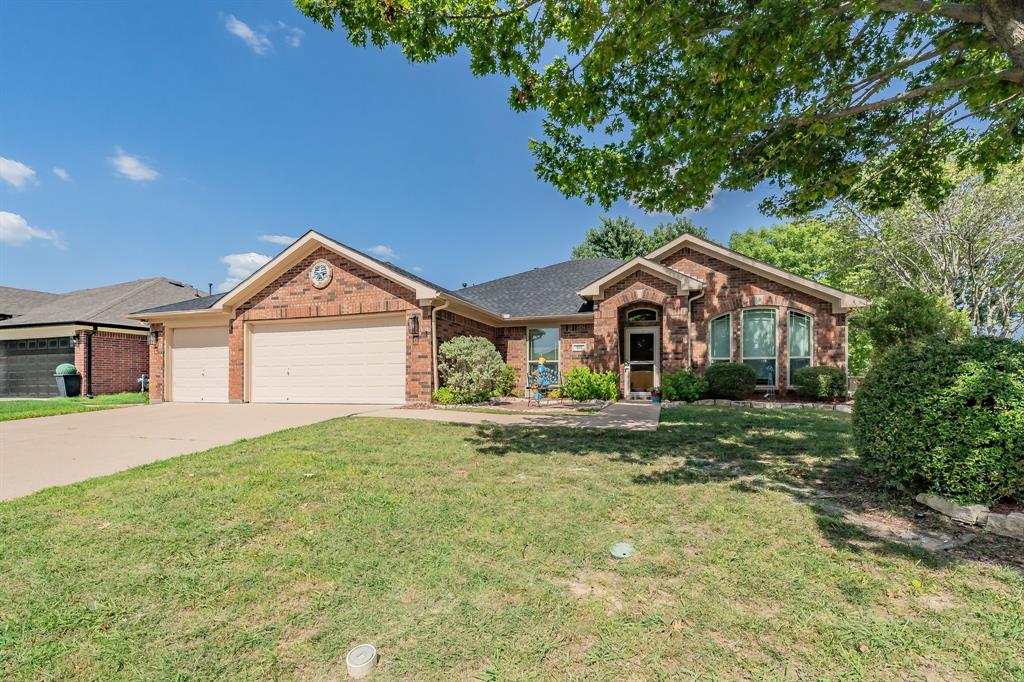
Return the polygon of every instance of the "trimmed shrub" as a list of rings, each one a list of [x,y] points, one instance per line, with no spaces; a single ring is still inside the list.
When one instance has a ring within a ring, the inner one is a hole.
[[[891,292],[887,295],[873,300],[870,305],[857,311],[850,317],[850,323],[854,330],[865,334],[876,352],[884,352],[898,344],[938,336],[949,339],[968,335],[971,329],[967,316],[953,307],[940,297],[932,296],[911,288],[902,288]]]
[[[856,449],[868,467],[887,484],[917,492],[928,492],[966,503],[989,503],[1004,498],[1024,498],[1024,343],[988,337],[975,337],[952,341],[936,338],[902,346],[896,351],[885,354],[868,373],[857,392],[853,415],[853,429]]]
[[[662,378],[662,396],[664,400],[693,402],[700,399],[707,393],[708,383],[704,378],[691,371],[681,369],[674,372],[666,372]]]
[[[470,395],[461,393],[445,386],[443,386],[435,391],[432,397],[434,402],[442,404],[467,404],[485,402],[488,400],[488,395]]]
[[[498,381],[494,391],[495,397],[508,397],[517,395],[518,374],[512,365],[506,364]]]
[[[453,393],[463,396],[486,399],[494,393],[504,373],[505,364],[492,343],[483,337],[459,336],[442,343],[438,349],[438,372],[443,387],[450,388]]]
[[[847,394],[847,377],[845,372],[840,368],[828,366],[804,367],[795,371],[791,381],[800,397],[811,400],[837,400],[844,399]]]
[[[708,392],[711,397],[737,400],[747,398],[756,390],[756,371],[744,363],[713,363],[704,371],[704,378],[708,384]]]
[[[563,378],[561,389],[562,396],[576,401],[600,399],[605,400],[615,400],[618,396],[618,378],[614,372],[595,372],[586,366],[576,365]]]

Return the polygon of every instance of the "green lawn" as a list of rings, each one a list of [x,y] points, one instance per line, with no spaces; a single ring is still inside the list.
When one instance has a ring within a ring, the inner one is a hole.
[[[42,400],[18,400],[0,401],[0,421],[3,421],[107,409],[133,404],[142,404],[148,402],[148,393],[134,392],[127,392],[110,395],[100,395],[90,399],[84,397],[64,398],[54,398]]]
[[[867,497],[850,448],[849,419],[840,413],[691,407],[666,410],[658,433],[457,425],[407,420],[347,418],[284,432],[154,464],[0,505],[0,680],[190,680],[345,679],[344,654],[354,644],[372,641],[383,655],[375,679],[590,679],[1024,679],[1024,577],[1014,569],[937,555],[877,538],[796,499],[783,486],[816,485],[871,508],[893,504],[884,496]],[[617,563],[606,556],[610,545],[622,539],[636,544],[637,556]]]

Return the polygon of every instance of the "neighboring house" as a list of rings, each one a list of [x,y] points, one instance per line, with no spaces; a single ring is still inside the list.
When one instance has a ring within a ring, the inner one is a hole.
[[[690,367],[700,371],[712,362],[748,362],[757,370],[761,384],[786,388],[793,369],[809,365],[847,366],[846,314],[866,301],[743,256],[711,242],[685,235],[645,257],[626,262],[610,259],[573,260],[453,291],[310,231],[229,292],[142,311],[131,317],[150,323],[157,337],[151,348],[151,399],[184,401],[398,403],[429,400],[436,385],[436,345],[460,334],[488,337],[519,374],[521,388],[540,357],[562,372],[578,364],[618,373],[623,394],[645,396],[666,371]]]
[[[139,390],[139,376],[149,371],[148,327],[136,319],[127,319],[126,314],[141,308],[193,299],[203,294],[192,287],[164,278],[150,278],[113,285],[58,294],[0,287],[0,312],[6,319],[0,320],[0,397],[50,397],[58,394],[53,370],[61,363],[73,363],[83,376],[83,392],[96,394]]]

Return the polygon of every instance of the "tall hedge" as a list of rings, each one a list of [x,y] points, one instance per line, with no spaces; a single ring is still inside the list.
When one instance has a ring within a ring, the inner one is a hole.
[[[871,470],[891,484],[902,486],[914,492],[930,492],[967,503],[989,503],[1002,498],[1024,499],[1024,343],[987,337],[973,337],[955,341],[933,339],[897,347],[880,359],[868,373],[857,392],[853,416],[853,425],[856,448]]]
[[[704,378],[708,384],[708,392],[711,397],[738,400],[747,399],[756,389],[756,371],[747,364],[726,362],[709,365],[704,373]]]

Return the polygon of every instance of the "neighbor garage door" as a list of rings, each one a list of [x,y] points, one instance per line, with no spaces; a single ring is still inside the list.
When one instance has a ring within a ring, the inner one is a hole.
[[[300,323],[255,323],[252,328],[251,401],[256,402],[400,404],[405,401],[406,351],[405,340],[405,315]]]
[[[226,329],[219,327],[174,328],[171,337],[171,400],[179,402],[228,402],[228,350]]]
[[[54,371],[58,365],[66,363],[74,364],[74,354],[70,337],[29,339],[0,341],[0,397],[30,397],[41,398],[57,396],[58,392]]]

